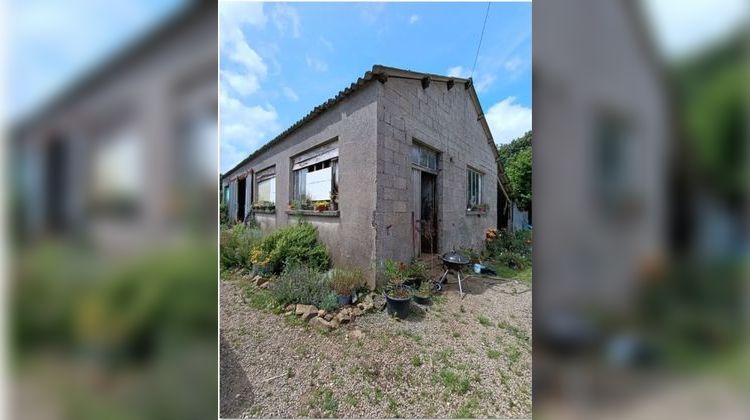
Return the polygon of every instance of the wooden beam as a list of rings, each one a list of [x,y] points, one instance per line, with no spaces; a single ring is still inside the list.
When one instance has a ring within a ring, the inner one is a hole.
[[[426,89],[430,84],[430,80],[429,76],[422,78],[421,82],[423,90],[424,89]]]
[[[454,85],[454,81],[455,80],[451,79],[447,82],[447,89],[450,90],[451,90]]]

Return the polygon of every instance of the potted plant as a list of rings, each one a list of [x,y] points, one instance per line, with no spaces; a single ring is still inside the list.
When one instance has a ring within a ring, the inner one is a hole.
[[[405,280],[404,283],[409,286],[417,290],[421,285],[424,279],[428,278],[428,269],[425,263],[418,261],[414,261],[407,266],[403,265],[402,266],[404,273]]]
[[[352,296],[356,289],[362,285],[362,274],[360,270],[334,269],[331,275],[331,286],[337,295],[339,306],[347,305],[352,303]]]
[[[433,287],[432,283],[428,281],[423,281],[418,289],[414,292],[413,296],[413,300],[417,303],[423,305],[429,305],[431,302]]]
[[[405,270],[392,260],[389,259],[384,261],[384,274],[388,283],[384,295],[386,301],[388,314],[397,316],[399,318],[403,319],[408,316],[410,304],[412,296],[412,291],[408,286],[404,284],[405,278]]]

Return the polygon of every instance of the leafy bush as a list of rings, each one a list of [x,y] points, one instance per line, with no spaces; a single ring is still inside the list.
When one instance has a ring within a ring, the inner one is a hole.
[[[250,259],[254,266],[262,267],[268,271],[276,273],[283,271],[285,267],[295,264],[301,264],[318,271],[327,269],[330,262],[329,254],[325,246],[319,243],[317,239],[317,229],[308,222],[302,221],[298,224],[281,228],[267,236],[257,245],[253,248],[250,254]]]
[[[234,267],[251,268],[252,264],[250,260],[250,252],[256,244],[260,242],[262,235],[259,230],[250,228],[242,224],[238,224],[228,229],[222,229],[220,235],[220,259],[222,268],[226,269]]]
[[[359,288],[362,284],[362,272],[357,269],[347,269],[337,268],[332,270],[330,275],[331,279],[331,286],[336,293],[340,295],[351,295],[352,292]]]
[[[423,262],[418,260],[414,260],[410,265],[408,265],[404,271],[404,276],[407,278],[426,279],[428,276],[428,269],[427,265]]]
[[[292,264],[287,266],[278,278],[271,285],[269,289],[279,303],[283,305],[294,304],[300,303],[314,305],[321,308],[325,305],[330,306],[330,294],[335,298],[335,294],[331,293],[330,283],[326,276],[315,268],[298,264]]]
[[[531,238],[532,234],[531,230],[524,230],[515,231],[499,230],[492,233],[488,231],[485,247],[485,251],[491,256],[497,256],[503,253],[513,253],[525,257],[531,256],[532,245]]]
[[[332,311],[338,308],[339,304],[338,303],[338,299],[335,293],[329,292],[323,299],[318,307],[319,309],[323,309],[327,311]]]
[[[220,225],[227,225],[229,222],[229,216],[228,205],[225,201],[220,204]]]

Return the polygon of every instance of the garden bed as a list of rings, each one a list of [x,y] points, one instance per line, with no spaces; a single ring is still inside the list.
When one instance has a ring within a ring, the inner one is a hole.
[[[333,330],[315,328],[295,313],[265,309],[262,289],[252,284],[253,276],[239,272],[225,272],[221,287],[221,417],[453,417],[530,417],[531,410],[531,296],[526,285],[514,281],[506,282],[470,277],[464,282],[465,298],[459,299],[454,279],[447,285],[446,292],[427,307],[413,305],[411,315],[401,322],[391,318],[384,311],[372,310]]]

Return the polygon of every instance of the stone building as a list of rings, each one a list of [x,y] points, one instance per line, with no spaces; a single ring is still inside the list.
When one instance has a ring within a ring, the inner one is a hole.
[[[17,124],[12,132],[14,228],[21,239],[40,240],[48,237],[85,238],[98,247],[114,251],[140,250],[144,246],[184,237],[187,223],[200,220],[202,231],[215,230],[216,207],[205,199],[214,195],[216,159],[210,153],[215,150],[217,118],[217,7],[206,2],[191,2],[153,29],[91,71],[59,96]]]
[[[238,221],[254,216],[263,230],[289,224],[299,217],[318,227],[320,237],[330,250],[334,264],[368,267],[385,258],[407,261],[423,253],[441,253],[460,248],[481,246],[486,228],[509,227],[512,204],[508,197],[507,181],[498,161],[497,150],[471,80],[409,71],[376,65],[362,77],[222,175],[223,198],[227,202],[231,220]]]

